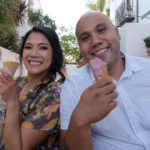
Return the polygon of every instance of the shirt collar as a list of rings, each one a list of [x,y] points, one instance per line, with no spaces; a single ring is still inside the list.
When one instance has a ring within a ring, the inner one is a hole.
[[[121,53],[121,57],[124,57],[125,61],[125,69],[123,73],[122,74],[123,77],[128,77],[132,75],[133,73],[141,71],[143,68],[143,67],[138,64],[134,61],[133,56],[129,56],[126,54],[122,52]]]
[[[46,75],[35,85],[36,87],[42,85],[44,85],[48,83],[52,82],[52,80],[49,76],[49,74]],[[19,77],[18,80],[18,85],[20,91],[21,89],[28,81],[27,77],[25,76],[23,77]],[[53,84],[55,85],[57,83],[54,82]],[[34,88],[35,88],[35,87],[34,86]]]

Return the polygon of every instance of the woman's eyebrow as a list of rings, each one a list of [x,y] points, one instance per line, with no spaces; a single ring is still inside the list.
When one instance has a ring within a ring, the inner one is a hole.
[[[43,44],[48,46],[50,44],[46,43],[39,43],[39,45],[43,45]]]

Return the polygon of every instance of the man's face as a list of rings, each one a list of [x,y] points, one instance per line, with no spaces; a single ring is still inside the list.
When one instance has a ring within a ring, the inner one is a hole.
[[[102,14],[98,13],[92,13],[84,16],[80,19],[77,25],[76,32],[76,33],[81,51],[82,54],[84,58],[88,61],[94,57],[98,57],[100,58],[108,64],[108,67],[112,67],[118,60],[118,59],[120,56],[120,36],[117,30],[112,24],[108,18]]]

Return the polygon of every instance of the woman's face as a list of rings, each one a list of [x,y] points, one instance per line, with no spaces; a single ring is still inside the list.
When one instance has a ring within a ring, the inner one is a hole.
[[[23,62],[25,66],[28,71],[28,75],[45,75],[47,73],[50,66],[52,62],[52,49],[51,45],[45,36],[39,32],[32,32],[28,37],[25,43],[25,45],[23,51]]]

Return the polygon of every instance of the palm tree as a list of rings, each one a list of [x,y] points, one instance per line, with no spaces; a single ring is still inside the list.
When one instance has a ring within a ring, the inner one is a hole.
[[[21,26],[24,22],[24,17],[27,12],[27,8],[26,10],[27,6],[26,3],[25,5],[26,1],[21,1],[18,7],[18,9],[15,17],[14,20],[15,25],[18,26],[21,24]]]
[[[57,29],[57,26],[54,20],[52,19],[47,15],[43,15],[41,11],[39,10],[35,11],[31,9],[29,9],[28,14],[28,21],[31,26],[44,25],[50,27],[55,30]]]
[[[89,5],[90,9],[94,10],[98,10],[102,12],[103,12],[104,7],[105,3],[105,0],[97,0],[95,4],[92,3]]]

